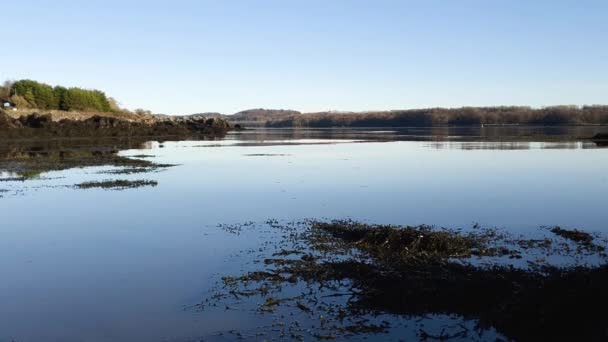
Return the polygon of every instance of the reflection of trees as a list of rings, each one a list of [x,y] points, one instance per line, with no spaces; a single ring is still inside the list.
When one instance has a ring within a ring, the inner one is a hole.
[[[434,142],[431,146],[438,148],[478,149],[517,149],[540,148],[589,148],[598,146],[583,138],[593,136],[603,128],[595,126],[547,127],[522,126],[457,127],[417,127],[382,129],[360,128],[341,128],[325,129],[321,128],[275,129],[251,129],[236,133],[231,138],[246,142],[268,143],[284,140],[319,139],[346,140],[379,141],[425,141]],[[448,142],[466,142],[470,144],[448,144]]]
[[[448,149],[471,150],[517,150],[540,149],[582,149],[597,148],[596,144],[592,142],[546,142],[504,141],[479,141],[475,142],[457,141],[435,141],[428,144],[429,147],[436,149]]]
[[[0,143],[0,171],[22,173],[22,174],[34,172],[39,173],[54,170],[62,170],[75,167],[104,166],[153,167],[157,165],[147,160],[123,157],[117,154],[120,150],[134,149],[147,150],[153,148],[154,142],[148,141],[143,138],[130,138],[126,139],[110,138],[102,139],[52,139],[33,141],[5,141]],[[210,137],[209,141],[217,138]],[[164,141],[171,140],[165,138]]]

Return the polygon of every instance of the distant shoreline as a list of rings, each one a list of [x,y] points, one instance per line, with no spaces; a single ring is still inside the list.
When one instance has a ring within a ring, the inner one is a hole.
[[[265,125],[273,127],[292,126],[322,127],[333,126],[360,127],[399,127],[476,126],[566,126],[589,125],[608,125],[608,106],[573,107],[563,106],[561,107],[550,107],[539,109],[533,109],[526,107],[476,107],[452,109],[446,109],[440,108],[430,109],[342,114],[328,113],[306,114],[268,121]]]

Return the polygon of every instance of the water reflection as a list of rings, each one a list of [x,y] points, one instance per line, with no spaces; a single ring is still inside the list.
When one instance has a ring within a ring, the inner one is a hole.
[[[445,142],[443,141],[439,142],[431,142],[425,145],[433,149],[449,149],[472,150],[519,150],[542,149],[594,149],[600,147],[597,143],[585,141],[561,142],[515,142],[511,141],[493,142],[457,142],[451,141]]]
[[[425,146],[434,149],[489,150],[562,149],[591,149],[607,146],[605,141],[593,141],[586,138],[607,130],[600,126],[558,127],[529,127],[508,126],[504,127],[438,127],[428,128],[368,129],[255,129],[233,132],[224,137],[212,137],[195,145],[199,147],[214,147],[237,146],[245,147],[264,146],[281,146],[367,142],[410,141],[418,141],[429,142]],[[25,141],[0,141],[0,171],[18,172],[59,170],[73,167],[103,165],[111,165],[121,162],[108,157],[115,156],[119,150],[133,149],[146,150],[162,146],[165,141],[153,142],[143,138],[113,139],[61,139]]]
[[[459,142],[475,143],[460,146],[456,144],[445,144],[446,148],[454,148],[469,149],[468,147],[474,145],[484,149],[509,149],[510,144],[514,149],[531,148],[584,148],[605,147],[606,143],[602,141],[593,141],[589,138],[599,133],[608,131],[608,127],[598,126],[546,127],[495,126],[491,127],[441,127],[419,128],[367,129],[353,129],[349,128],[337,129],[254,129],[228,134],[228,140],[238,140],[240,144],[267,144],[278,141],[288,141],[293,144],[295,140],[315,140],[322,139],[326,141],[332,140],[339,141],[349,140],[354,141],[425,141],[436,142],[433,148],[442,148],[440,143]]]
[[[234,274],[253,266],[244,251],[259,252],[260,238],[253,233],[237,240],[217,229],[218,224],[266,221],[270,218],[289,221],[310,218],[351,218],[367,222],[417,225],[427,224],[457,228],[470,227],[475,221],[485,226],[499,226],[517,234],[532,231],[545,224],[606,233],[605,195],[608,191],[606,151],[581,138],[589,136],[601,128],[552,128],[543,136],[537,127],[531,130],[508,128],[509,137],[486,133],[492,130],[443,128],[383,130],[247,130],[228,134],[225,138],[206,141],[173,141],[151,142],[139,140],[0,142],[0,168],[2,180],[19,177],[23,180],[0,181],[0,268],[2,275],[0,298],[0,340],[35,341],[188,341],[220,331],[259,326],[263,323],[238,310],[222,310],[222,315],[205,315],[183,308],[196,304],[220,272]],[[74,190],[65,186],[109,179],[156,181],[157,186],[115,191],[99,189]],[[114,172],[134,162],[179,165],[161,170],[119,175]],[[427,328],[436,320],[426,318]],[[410,330],[405,336],[417,337]]]

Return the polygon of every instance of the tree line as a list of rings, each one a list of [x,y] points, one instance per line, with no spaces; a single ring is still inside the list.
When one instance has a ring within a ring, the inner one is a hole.
[[[7,81],[0,89],[0,98],[9,100],[15,104],[18,108],[32,108],[48,110],[81,111],[114,112],[120,110],[115,100],[109,97],[102,91],[93,89],[86,89],[75,87],[52,86],[44,83],[26,79],[13,82]]]
[[[608,124],[608,106],[602,105],[594,105],[592,106],[556,106],[541,108],[535,108],[519,106],[485,107],[467,107],[450,109],[440,108],[351,113],[325,112],[294,115],[284,118],[266,121],[266,126],[271,127],[420,127],[443,126],[515,125],[575,125]]]

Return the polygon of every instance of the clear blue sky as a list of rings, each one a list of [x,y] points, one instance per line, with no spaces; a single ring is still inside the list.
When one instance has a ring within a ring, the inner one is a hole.
[[[249,108],[287,108],[305,111],[334,110],[370,110],[473,105],[520,105],[589,104],[608,103],[608,1],[470,0],[438,1],[339,0],[145,1],[113,0],[67,1],[1,0],[3,41],[0,56],[0,79],[30,78],[49,83],[102,89],[131,109],[141,107],[160,113],[183,114],[206,111],[230,113]]]

